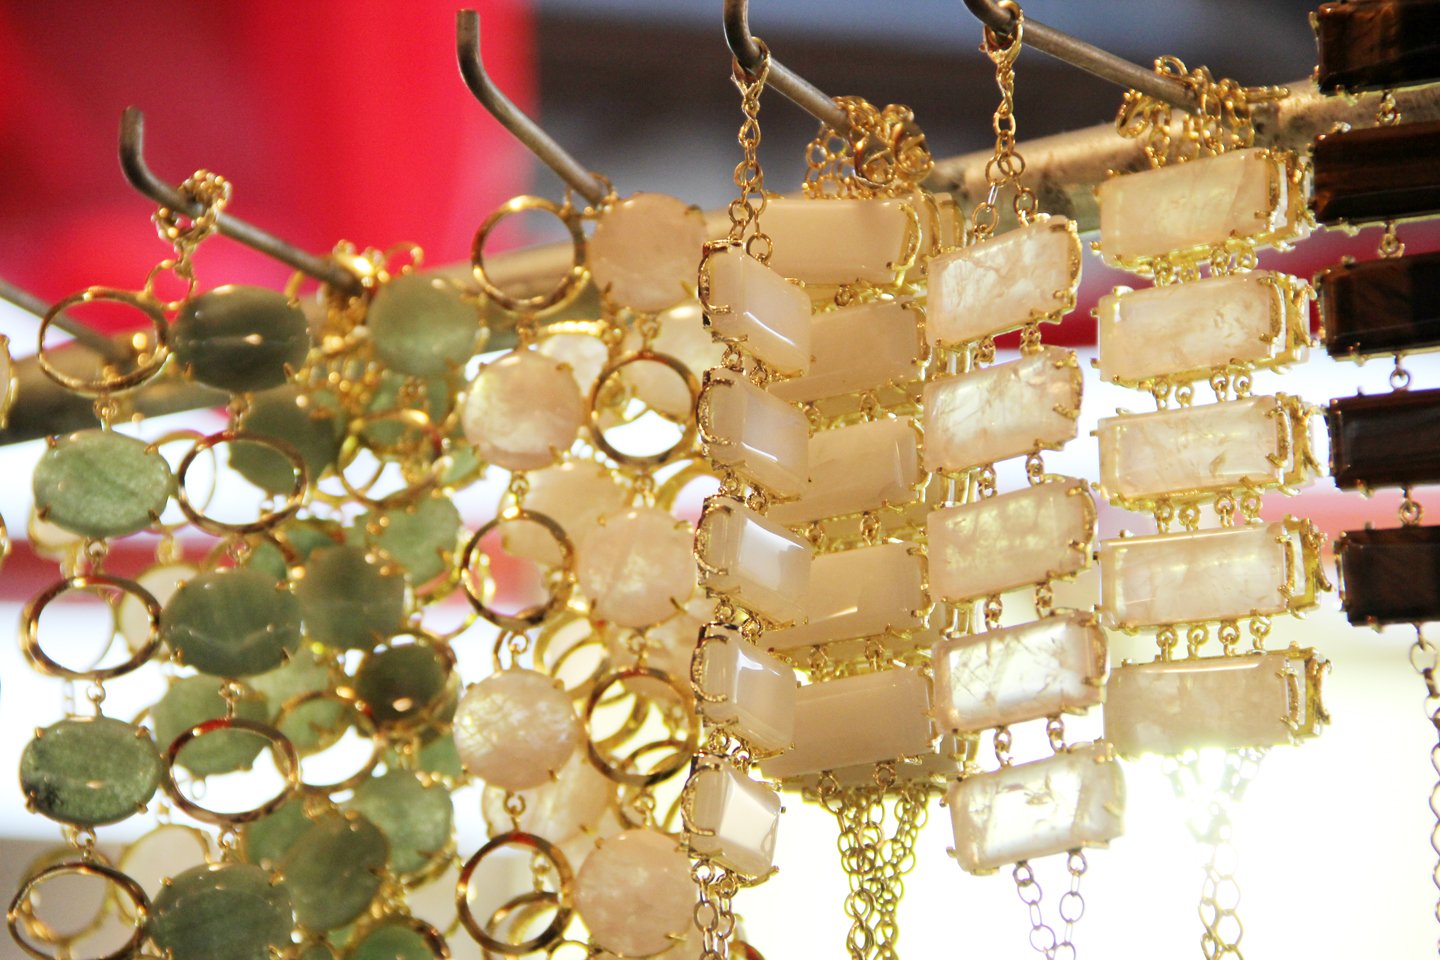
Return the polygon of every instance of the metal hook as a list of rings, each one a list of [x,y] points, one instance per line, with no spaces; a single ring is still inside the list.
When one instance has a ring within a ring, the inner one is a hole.
[[[226,212],[218,216],[216,226],[218,232],[348,294],[355,295],[363,292],[360,279],[331,259],[319,257],[302,250]],[[158,178],[149,168],[144,158],[144,114],[137,107],[125,108],[120,129],[119,146],[120,165],[127,180],[137,191],[156,202],[189,215],[198,215],[201,211],[200,205],[188,201],[169,184]]]
[[[477,10],[461,9],[456,13],[456,50],[460,71],[468,88],[485,109],[531,152],[573,189],[592,204],[599,205],[609,193],[605,186],[510,100],[494,83],[486,72],[480,53],[480,20]]]
[[[773,88],[832,129],[845,135],[851,131],[846,113],[829,97],[813,85],[780,63],[772,56],[769,62],[767,85]],[[750,31],[748,20],[748,0],[724,0],[724,24],[727,43],[740,67],[752,75],[760,68],[764,55]]]
[[[91,350],[108,361],[117,362],[133,359],[133,353],[123,345],[68,314],[60,313],[51,320],[52,325],[70,335],[75,342]],[[0,278],[0,299],[10,303],[37,318],[43,318],[49,309],[49,304],[28,292]]]
[[[1134,90],[1188,111],[1193,111],[1198,105],[1189,89],[1179,82],[1162,77],[1150,70],[1130,62],[1068,34],[1026,17],[1024,23],[1024,44],[1117,85]],[[1015,14],[998,0],[963,0],[972,14],[1002,39],[1013,34]]]

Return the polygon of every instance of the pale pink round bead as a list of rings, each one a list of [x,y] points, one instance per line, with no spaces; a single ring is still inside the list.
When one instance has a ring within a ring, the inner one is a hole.
[[[617,304],[648,313],[662,311],[685,299],[698,282],[698,268],[707,234],[702,212],[668,195],[640,192],[606,209],[600,216],[588,245],[588,259],[595,286]]]
[[[575,880],[576,909],[590,933],[594,944],[623,957],[645,957],[669,948],[689,927],[696,898],[688,856],[675,841],[651,829],[634,829],[603,841],[586,859]]]
[[[533,670],[514,669],[498,672],[470,687],[460,701],[454,715],[453,732],[459,757],[467,771],[504,790],[517,791],[536,787],[556,776],[574,752],[582,733],[570,698],[556,680]]]
[[[481,459],[510,470],[533,470],[553,464],[571,447],[587,416],[586,406],[569,366],[531,350],[516,350],[485,366],[470,385],[461,420],[467,440],[475,446]]]
[[[643,628],[671,616],[689,597],[694,587],[693,534],[688,524],[659,509],[646,507],[604,517],[600,526],[589,533],[579,548],[577,572],[579,587],[591,601],[593,617],[624,627]]]
[[[562,844],[586,831],[596,830],[614,798],[617,786],[597,770],[582,751],[577,751],[558,773],[557,779],[520,792],[526,806],[519,818],[519,829],[538,835],[556,844]],[[495,833],[511,829],[511,817],[505,806],[506,792],[498,787],[487,787],[483,794],[483,812],[487,823]]]

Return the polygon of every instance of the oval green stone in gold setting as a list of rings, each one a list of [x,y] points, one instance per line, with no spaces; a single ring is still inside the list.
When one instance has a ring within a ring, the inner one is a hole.
[[[368,542],[383,551],[401,566],[413,586],[421,587],[449,570],[453,564],[462,520],[458,510],[448,497],[428,497],[408,507],[368,513],[359,518]]]
[[[248,862],[270,868],[278,866],[295,842],[313,825],[313,821],[305,815],[305,799],[290,799],[275,812],[243,826],[240,833],[240,848],[243,858]]]
[[[256,569],[237,568],[205,573],[182,584],[166,604],[161,615],[161,637],[185,664],[205,673],[227,677],[246,677],[279,667],[299,645],[301,629],[300,603],[283,583]]]
[[[375,723],[382,727],[391,727],[428,719],[434,713],[446,691],[447,683],[452,673],[448,658],[428,643],[418,642],[390,647],[367,656],[356,671],[355,690],[360,700],[368,706]]]
[[[113,431],[96,429],[78,432],[53,440],[36,465],[32,484],[35,503],[43,518],[66,530],[86,537],[107,538],[122,536],[147,528],[164,509],[173,489],[173,477],[164,457],[141,441]]]
[[[277,438],[293,447],[305,464],[311,485],[339,458],[346,420],[328,405],[322,393],[304,394],[296,386],[288,384],[255,394],[236,427],[257,436]],[[272,493],[288,493],[294,484],[294,471],[290,460],[274,448],[263,444],[241,440],[228,445],[230,465],[250,482]]]
[[[200,383],[234,392],[261,390],[285,384],[290,373],[301,368],[311,345],[307,320],[299,307],[282,293],[254,286],[224,285],[186,302],[170,328],[170,346],[180,364]]]
[[[270,960],[290,949],[293,914],[285,885],[275,882],[266,870],[251,864],[223,863],[202,865],[186,871],[165,883],[153,903],[147,932],[162,955],[174,960]]]
[[[370,779],[358,787],[349,806],[371,820],[388,838],[390,867],[399,874],[412,874],[425,868],[444,852],[450,841],[453,818],[453,801],[444,786],[437,784],[427,785],[411,771],[393,769],[382,776]]]
[[[321,815],[292,845],[279,866],[293,900],[297,920],[302,926],[314,931],[330,930],[350,922],[366,910],[380,886],[388,855],[387,839],[377,826],[359,813],[330,811]]]
[[[440,278],[405,274],[390,281],[377,292],[367,311],[366,323],[378,357],[390,369],[408,375],[426,377],[439,376],[459,370],[477,349],[482,326],[475,306],[464,301],[457,287]]]
[[[153,740],[144,729],[114,718],[67,718],[39,732],[24,749],[20,762],[20,784],[29,805],[38,813],[60,822],[80,826],[97,826],[121,821],[138,812],[154,795],[163,773],[163,763]]]
[[[324,645],[348,649],[367,649],[398,631],[403,624],[405,601],[405,580],[399,573],[389,571],[371,559],[363,548],[346,546],[317,549],[307,561],[305,574],[296,587],[308,636]]]
[[[338,670],[315,653],[308,644],[303,644],[286,664],[272,671],[252,677],[249,682],[269,700],[272,721],[288,701],[309,693],[324,691],[339,685],[341,677]],[[348,706],[333,698],[327,697],[308,701],[292,708],[277,726],[301,754],[321,749],[337,740],[348,727]]]
[[[225,716],[227,705],[221,691],[226,681],[205,674],[175,679],[150,712],[157,740],[163,746],[167,746],[188,729],[206,721]],[[217,730],[192,741],[176,756],[176,763],[198,777],[217,775],[248,769],[267,744],[263,738],[246,732],[234,730]],[[270,712],[265,698],[247,687],[235,701],[234,712],[239,719],[260,722],[268,721]]]
[[[347,960],[433,960],[438,955],[436,949],[420,931],[402,923],[389,922],[374,928],[365,934],[347,953]]]

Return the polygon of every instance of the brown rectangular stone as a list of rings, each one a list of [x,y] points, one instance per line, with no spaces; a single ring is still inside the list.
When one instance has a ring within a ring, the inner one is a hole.
[[[1335,546],[1344,607],[1350,623],[1376,625],[1395,623],[1416,623],[1440,619],[1440,526],[1406,526],[1397,528],[1356,530],[1343,533]]]
[[[1318,47],[1317,86],[1326,92],[1372,90],[1440,80],[1440,0],[1346,0],[1321,4],[1313,18]]]
[[[1440,252],[1420,255],[1341,264],[1327,268],[1315,277],[1322,331],[1327,352],[1334,357],[1365,356],[1440,347]]]
[[[1375,127],[1326,134],[1316,139],[1313,151],[1313,209],[1317,220],[1325,224],[1348,223],[1357,224],[1416,217],[1440,211],[1440,126],[1440,121]]]
[[[1326,414],[1330,437],[1330,467],[1337,486],[1343,489],[1415,486],[1440,482],[1440,389],[1406,390],[1371,396],[1362,395],[1332,400]]]

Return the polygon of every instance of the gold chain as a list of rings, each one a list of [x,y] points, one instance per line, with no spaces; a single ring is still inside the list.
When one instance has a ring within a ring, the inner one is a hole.
[[[1031,925],[1029,940],[1031,947],[1049,960],[1074,960],[1077,954],[1073,941],[1073,927],[1084,915],[1085,903],[1080,890],[1081,879],[1089,867],[1083,850],[1077,849],[1069,852],[1066,867],[1070,877],[1070,888],[1060,897],[1058,910],[1064,924],[1062,936],[1058,938],[1053,928],[1044,918],[1042,903],[1043,891],[1028,861],[1020,861],[1014,867],[1012,873],[1019,898],[1026,904]]]
[[[197,246],[217,229],[219,216],[231,198],[232,186],[223,176],[201,169],[184,181],[176,191],[186,200],[198,204],[201,212],[190,218],[178,209],[161,206],[152,217],[161,239],[173,245],[174,255],[153,268],[145,283],[145,293],[154,296],[158,276],[168,269],[185,284],[186,300],[193,292],[196,282],[192,259]]]
[[[702,951],[697,960],[726,960],[729,954],[729,942],[736,926],[731,904],[738,885],[734,876],[713,861],[703,857],[692,864],[691,874],[698,891],[698,898],[693,911],[694,925],[702,934]]]
[[[1425,713],[1435,729],[1437,739],[1430,752],[1431,764],[1436,776],[1429,798],[1429,806],[1435,820],[1430,836],[1430,844],[1436,856],[1436,864],[1432,869],[1432,882],[1440,892],[1440,691],[1437,687],[1437,655],[1436,647],[1422,635],[1417,625],[1416,639],[1410,650],[1410,663],[1425,683],[1426,693],[1424,703]],[[1436,899],[1435,918],[1440,923],[1440,899]]]
[[[758,71],[752,75],[735,60],[732,65],[732,79],[742,95],[742,111],[745,117],[736,136],[744,156],[734,169],[734,182],[741,192],[728,206],[730,222],[729,240],[745,242],[746,252],[762,263],[768,263],[773,247],[772,239],[761,230],[759,220],[767,204],[764,188],[764,176],[758,157],[761,132],[758,120],[760,97],[768,77],[770,62],[768,48],[756,38],[762,57]],[[746,239],[747,230],[751,235]]]
[[[1014,113],[1014,65],[1022,46],[1024,18],[1018,5],[1006,1],[1003,5],[1014,14],[1014,31],[1007,43],[1002,44],[999,37],[987,26],[981,49],[995,65],[995,77],[1002,98],[992,117],[992,125],[996,138],[994,154],[986,163],[985,172],[989,188],[986,199],[976,207],[971,216],[971,243],[992,236],[1000,220],[996,201],[1002,188],[1012,185],[1015,193],[1012,204],[1016,217],[1021,224],[1029,223],[1037,213],[1038,203],[1035,193],[1019,181],[1025,170],[1025,161],[1016,148],[1017,125]]]
[[[1124,137],[1144,140],[1144,151],[1152,166],[1157,167],[1253,146],[1255,132],[1251,107],[1257,103],[1277,100],[1289,95],[1284,87],[1245,87],[1230,79],[1215,79],[1204,65],[1189,71],[1179,58],[1166,56],[1155,59],[1155,73],[1188,88],[1197,103],[1194,111],[1181,111],[1178,135],[1175,130],[1174,108],[1166,102],[1133,90],[1127,91],[1116,119],[1117,131]]]

